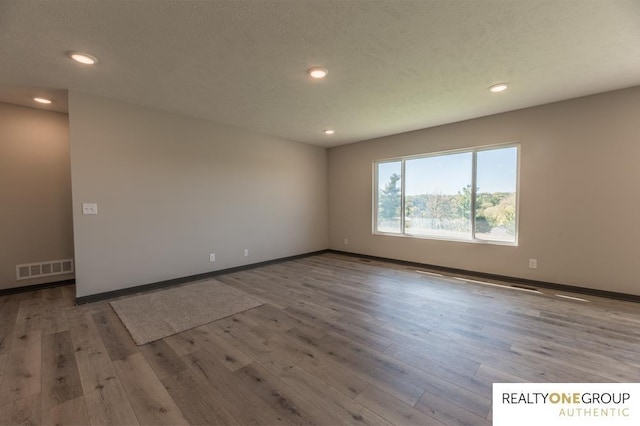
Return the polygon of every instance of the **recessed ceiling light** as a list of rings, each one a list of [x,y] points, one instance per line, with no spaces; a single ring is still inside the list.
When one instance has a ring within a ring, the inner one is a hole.
[[[85,53],[79,52],[69,52],[68,55],[70,58],[79,63],[87,65],[93,65],[93,64],[97,63],[97,58],[91,55]]]
[[[336,132],[332,129],[326,129],[325,131],[324,129],[324,134],[328,135],[332,135]]]
[[[37,97],[36,97],[32,99],[35,100],[33,101],[43,104],[50,104],[53,102],[50,100],[45,98]]]
[[[507,89],[508,87],[508,83],[498,83],[489,87],[489,90],[492,92],[501,92]]]
[[[308,70],[309,77],[310,76],[316,79],[320,79],[324,78],[328,74],[328,70],[324,68],[312,68]]]

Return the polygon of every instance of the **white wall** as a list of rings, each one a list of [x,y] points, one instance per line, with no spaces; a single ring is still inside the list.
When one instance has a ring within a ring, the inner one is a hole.
[[[0,289],[19,287],[69,279],[73,278],[73,274],[60,275],[22,280],[16,280],[16,265],[21,264],[73,258],[73,242],[71,208],[71,191],[68,130],[68,117],[63,114],[0,103]]]
[[[640,295],[640,281],[637,270],[640,234],[640,87],[632,88],[378,139],[329,149],[330,248],[358,253],[476,271],[631,294]],[[372,235],[372,162],[378,159],[509,142],[521,142],[519,247]],[[538,258],[538,270],[528,269],[528,258]],[[343,245],[343,238],[349,238],[349,245]]]
[[[79,297],[324,249],[328,246],[327,153],[325,149],[248,132],[234,128],[71,91],[69,102],[74,233],[75,237],[77,296]],[[81,204],[97,202],[99,215],[81,215]],[[209,252],[216,254],[216,263],[209,263]],[[243,257],[243,248],[249,248],[249,257]]]

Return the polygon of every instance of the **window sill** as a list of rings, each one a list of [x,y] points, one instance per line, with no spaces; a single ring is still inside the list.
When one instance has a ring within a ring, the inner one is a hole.
[[[408,234],[394,233],[373,231],[372,234],[374,235],[395,237],[441,241],[460,243],[466,243],[488,245],[510,246],[515,247],[519,246],[517,240],[515,242],[491,240],[473,239],[469,239],[449,237],[444,237],[428,235]]]

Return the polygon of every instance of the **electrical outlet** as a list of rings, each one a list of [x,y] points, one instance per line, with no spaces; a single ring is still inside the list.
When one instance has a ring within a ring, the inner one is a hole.
[[[97,215],[98,213],[98,208],[96,203],[83,203],[82,206],[82,214],[85,215]]]
[[[244,255],[246,258],[249,254],[249,250],[248,249],[244,249]]]
[[[537,269],[537,259],[529,259],[529,268],[532,269]]]
[[[349,243],[349,242],[348,238],[344,238],[344,245],[348,245]]]
[[[215,262],[215,253],[211,253],[209,256],[209,261],[211,262]]]

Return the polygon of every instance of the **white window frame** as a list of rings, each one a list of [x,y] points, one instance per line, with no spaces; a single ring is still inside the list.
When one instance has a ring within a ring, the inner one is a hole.
[[[518,246],[520,210],[519,206],[520,194],[520,178],[521,144],[513,141],[513,143],[475,147],[399,157],[389,158],[372,161],[373,177],[372,233],[376,235],[448,241],[497,245]],[[412,234],[405,231],[405,161],[410,160],[456,154],[467,153],[472,153],[471,204],[471,238],[461,238]],[[502,149],[517,147],[516,166],[516,209],[514,241],[499,241],[475,238],[476,230],[476,222],[475,218],[477,178],[477,153],[484,151]],[[401,213],[400,218],[401,232],[397,233],[377,231],[378,199],[379,190],[378,185],[378,163],[401,162]]]

